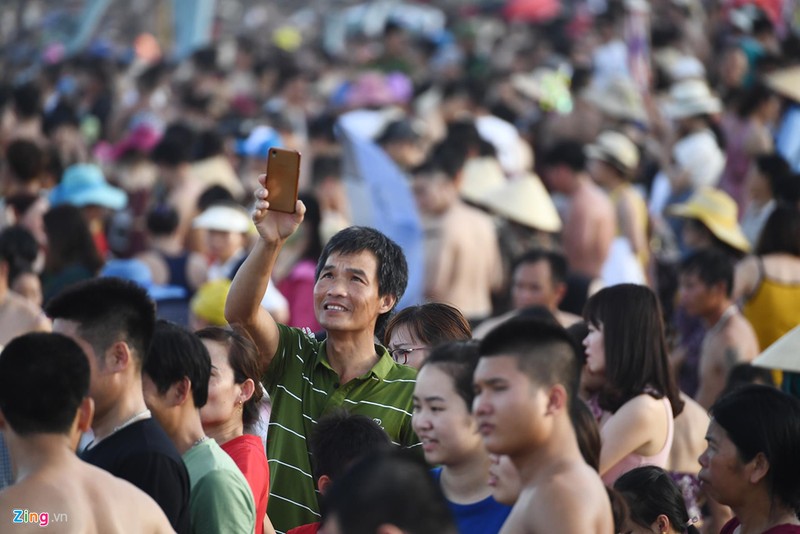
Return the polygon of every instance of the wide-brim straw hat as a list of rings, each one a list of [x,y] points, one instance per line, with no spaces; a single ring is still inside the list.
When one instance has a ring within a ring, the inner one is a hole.
[[[722,102],[711,91],[707,83],[700,79],[688,79],[673,84],[670,89],[669,98],[665,105],[665,111],[668,116],[674,119],[680,119],[702,115],[719,113],[722,109]]]
[[[491,192],[506,184],[507,180],[499,163],[495,158],[487,157],[481,157],[479,158],[472,158],[467,161],[461,173],[461,183],[459,191],[461,197],[467,201],[480,206],[485,206],[486,197]]]
[[[542,231],[554,233],[561,230],[562,224],[556,208],[540,178],[534,174],[527,174],[509,181],[486,196],[484,205],[495,214],[527,227]]]
[[[720,190],[709,187],[699,188],[685,203],[675,205],[668,208],[668,213],[680,217],[696,219],[705,225],[715,237],[734,248],[746,253],[750,251],[750,244],[738,223],[738,208],[736,202],[727,194]]]
[[[795,101],[800,102],[800,65],[776,71],[766,76],[765,81],[766,85],[779,94]]]
[[[593,104],[601,111],[612,118],[620,120],[628,120],[646,124],[648,120],[648,116],[644,106],[644,102],[641,93],[631,78],[621,77],[612,80],[607,84],[599,87],[595,86],[590,88],[583,93],[583,97],[588,101]]]
[[[629,175],[635,172],[639,164],[639,152],[635,144],[625,135],[619,132],[609,130],[599,134],[594,143],[587,146],[585,151],[588,158],[603,161],[611,165],[624,174]]]
[[[772,369],[777,369],[785,371],[800,373],[800,326],[797,326],[780,338],[767,348],[756,358],[752,361],[752,365]]]

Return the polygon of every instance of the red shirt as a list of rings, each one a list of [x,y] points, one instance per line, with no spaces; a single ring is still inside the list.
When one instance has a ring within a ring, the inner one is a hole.
[[[269,491],[269,469],[265,450],[259,436],[245,434],[220,445],[222,449],[232,458],[244,475],[253,492],[256,510],[255,534],[263,534],[263,521],[266,513]]]
[[[320,522],[317,522],[299,526],[288,531],[287,534],[317,534],[320,528],[321,524]]]

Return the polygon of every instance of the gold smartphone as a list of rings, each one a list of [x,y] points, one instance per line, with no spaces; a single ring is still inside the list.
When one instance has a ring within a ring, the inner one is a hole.
[[[300,162],[301,157],[300,153],[294,150],[275,148],[270,148],[268,154],[268,160],[266,174],[266,187],[268,194],[269,210],[294,214],[298,197]]]

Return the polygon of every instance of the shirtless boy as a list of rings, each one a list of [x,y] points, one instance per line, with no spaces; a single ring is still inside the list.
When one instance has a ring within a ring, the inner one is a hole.
[[[582,458],[570,417],[571,404],[577,400],[578,365],[575,346],[564,328],[527,318],[515,318],[499,326],[484,338],[479,349],[481,357],[474,375],[475,397],[473,407],[486,448],[493,454],[507,454],[522,477],[522,491],[500,534],[535,533],[585,533],[611,534],[614,528],[611,509],[605,488],[598,474]]]
[[[693,253],[682,262],[680,274],[680,299],[688,314],[702,318],[707,328],[701,348],[699,367],[699,387],[694,399],[706,409],[710,408],[724,389],[729,372],[736,364],[750,362],[759,354],[759,343],[751,324],[741,313],[732,298],[734,267],[732,262],[725,253],[712,248]]]
[[[16,470],[16,483],[0,493],[0,516],[6,522],[14,523],[10,529],[15,533],[38,532],[45,526],[56,526],[59,533],[121,533],[126,532],[159,533],[174,532],[163,511],[149,496],[133,485],[79,459],[75,452],[81,433],[89,429],[93,413],[93,401],[88,397],[90,369],[87,357],[75,342],[61,334],[31,333],[14,339],[0,355],[0,429],[4,432]]]

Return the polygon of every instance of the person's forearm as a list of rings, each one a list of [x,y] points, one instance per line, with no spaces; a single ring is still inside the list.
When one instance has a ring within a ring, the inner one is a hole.
[[[233,278],[230,290],[226,300],[225,313],[226,320],[230,323],[249,324],[255,320],[262,298],[266,291],[275,262],[282,246],[283,242],[266,243],[263,239],[258,239],[250,253]]]

